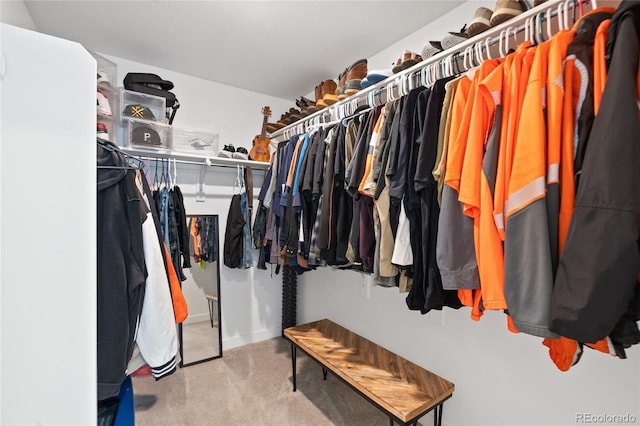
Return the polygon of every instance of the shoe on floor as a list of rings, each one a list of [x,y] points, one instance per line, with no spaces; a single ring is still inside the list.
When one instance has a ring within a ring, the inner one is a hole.
[[[493,13],[493,11],[485,7],[481,7],[476,10],[472,19],[469,24],[467,29],[467,33],[469,37],[473,37],[485,31],[491,27],[491,24],[490,24]]]
[[[235,149],[233,145],[229,144],[230,145],[224,145],[223,150],[218,153],[219,157],[228,158],[233,158],[233,155],[235,151]]]
[[[495,7],[490,22],[490,26],[494,27],[498,25],[511,19],[520,14],[524,11],[522,6],[520,2],[516,0],[498,0]]]
[[[248,160],[248,151],[243,147],[238,147],[232,155],[232,158],[236,159],[247,160]]]
[[[347,97],[361,90],[361,80],[367,77],[367,59],[360,59],[350,66],[347,73],[345,90],[344,92]]]

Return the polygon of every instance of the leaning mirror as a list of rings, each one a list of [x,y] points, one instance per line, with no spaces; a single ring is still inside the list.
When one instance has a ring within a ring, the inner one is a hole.
[[[192,365],[222,357],[220,300],[219,247],[219,228],[217,215],[205,215],[193,216],[187,215],[187,222],[190,233],[191,268],[183,270],[187,279],[182,282],[182,288],[188,307],[188,317],[178,328],[180,347],[180,367]]]

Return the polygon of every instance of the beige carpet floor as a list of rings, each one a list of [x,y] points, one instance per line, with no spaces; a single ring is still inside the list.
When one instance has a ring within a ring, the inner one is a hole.
[[[389,418],[378,409],[330,373],[324,382],[320,365],[298,350],[297,375],[297,392],[292,392],[292,382],[290,344],[280,337],[269,340],[226,351],[220,359],[180,369],[172,375],[157,382],[152,378],[137,378],[133,380],[136,410],[136,422],[137,426],[176,425],[262,425],[266,426],[343,425],[365,426],[389,425]],[[422,420],[421,424],[430,424],[432,418],[428,415]]]

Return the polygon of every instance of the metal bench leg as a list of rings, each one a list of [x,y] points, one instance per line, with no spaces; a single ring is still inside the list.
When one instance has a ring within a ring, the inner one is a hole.
[[[323,375],[324,380],[327,380],[327,375],[328,371],[327,369],[323,367],[322,369]]]
[[[434,408],[434,426],[440,426],[442,425],[443,407],[443,403],[442,403]]]
[[[212,329],[214,327],[213,320],[213,301],[210,299],[208,299],[208,304],[210,319]]]
[[[296,347],[292,342],[291,346],[292,364],[292,368],[293,388],[293,392],[296,392]]]
[[[393,426],[394,424],[393,418],[391,417],[389,418],[390,422],[390,426]]]

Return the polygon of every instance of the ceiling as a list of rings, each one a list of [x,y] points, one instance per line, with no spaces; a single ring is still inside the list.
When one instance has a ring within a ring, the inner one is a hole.
[[[334,77],[358,59],[370,57],[460,5],[463,1],[157,1],[35,1],[25,0],[25,4],[39,32],[80,42],[90,50],[198,77],[220,83],[289,100],[311,92],[319,82]]]

